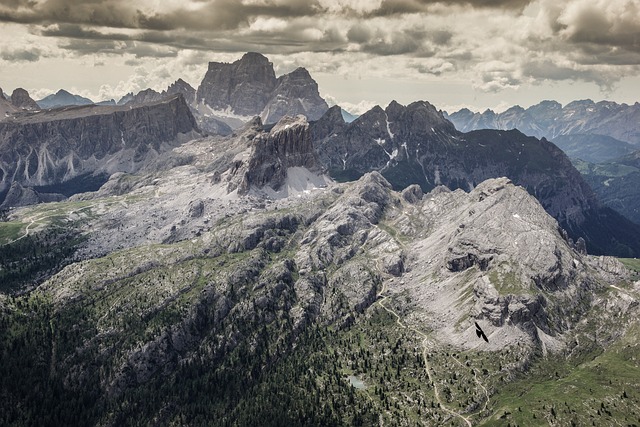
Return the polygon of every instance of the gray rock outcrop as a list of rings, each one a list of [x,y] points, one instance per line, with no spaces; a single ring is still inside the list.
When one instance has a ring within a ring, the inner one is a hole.
[[[186,102],[190,105],[196,103],[196,91],[190,84],[179,78],[176,82],[172,83],[162,94],[171,95],[182,94]]]
[[[34,111],[40,110],[39,105],[30,97],[28,92],[24,89],[20,88],[16,88],[13,92],[11,96],[11,103],[16,107],[20,109],[24,109]]]
[[[326,102],[320,97],[317,84],[305,69],[301,68],[277,78],[272,64],[267,58],[260,54],[251,52],[244,55],[241,59],[230,64],[214,62],[209,63],[208,71],[197,90],[196,98],[198,103],[204,103],[214,110],[229,111],[234,114],[242,116],[251,116],[260,115],[265,123],[275,123],[284,116],[302,114],[313,120],[319,118],[328,108]]]
[[[65,199],[64,195],[52,193],[40,193],[29,187],[24,187],[18,182],[14,180],[4,200],[0,205],[0,208],[5,209],[10,207],[27,206],[42,203],[61,201]]]
[[[333,127],[328,124],[336,123],[335,112],[330,110],[311,133],[317,136],[314,145],[320,162],[334,179],[341,180],[353,180],[370,171],[379,171],[398,190],[417,183],[425,193],[440,185],[455,189],[459,188],[469,191],[484,180],[505,175],[526,189],[539,200],[546,210],[568,230],[574,240],[583,237],[588,250],[598,254],[604,253],[628,256],[634,253],[640,254],[640,227],[602,207],[596,196],[566,155],[551,142],[527,136],[516,130],[507,131],[483,130],[461,133],[434,107],[426,102],[416,102],[405,107],[393,101],[386,109],[376,106],[353,122],[345,125],[339,124]],[[621,224],[625,231],[616,231]]]
[[[0,122],[0,192],[8,190],[13,182],[19,182],[23,187],[52,185],[63,183],[81,175],[97,173],[111,174],[118,171],[133,172],[154,159],[161,153],[172,148],[197,131],[197,125],[181,95],[160,102],[143,105],[135,108],[98,106],[74,107],[52,110]]]
[[[229,190],[238,189],[239,194],[247,194],[252,187],[261,188],[267,186],[278,192],[287,179],[288,168],[301,167],[313,172],[320,172],[311,140],[308,121],[302,115],[295,117],[284,116],[268,133],[261,132],[252,138],[250,152],[247,160],[236,160],[231,173]]]
[[[210,62],[206,73],[197,91],[197,101],[205,103],[215,110],[223,110],[230,108],[235,113],[241,115],[259,115],[267,103],[276,84],[276,76],[272,65],[267,58],[257,53],[250,52],[245,54],[241,59],[230,64],[214,62]]]
[[[317,83],[312,78],[307,70],[303,68],[298,68],[292,72],[278,78],[275,87],[270,95],[270,99],[262,110],[261,117],[265,123],[274,123],[284,116],[294,116],[298,114],[304,114],[311,121],[319,119],[328,110],[328,105],[320,96]]]

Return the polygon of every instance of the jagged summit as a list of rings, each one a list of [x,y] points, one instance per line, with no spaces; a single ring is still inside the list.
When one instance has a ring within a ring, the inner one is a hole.
[[[320,96],[317,83],[312,78],[308,71],[303,68],[298,68],[292,72],[278,78],[270,100],[263,109],[261,115],[266,123],[272,123],[286,115],[304,114],[310,120],[316,120],[320,118],[328,108],[327,104]]]
[[[526,109],[518,106],[513,107],[499,114],[493,112],[475,113],[463,109],[447,116],[458,129],[465,132],[472,130],[485,129],[497,129],[504,130],[516,128],[528,135],[553,140],[558,136],[587,134],[608,136],[635,145],[640,144],[640,132],[635,125],[640,119],[640,104],[636,105],[618,104],[614,102],[602,101],[597,103],[590,99],[574,101],[564,106],[555,101],[547,100],[541,102]]]
[[[573,238],[584,237],[590,253],[613,253],[626,256],[640,252],[640,228],[611,211],[602,208],[595,195],[565,154],[548,140],[528,137],[518,130],[501,131],[484,130],[462,133],[428,102],[415,102],[406,107],[394,102],[384,110],[379,106],[374,107],[354,121],[331,133],[318,132],[314,145],[320,161],[335,180],[355,180],[365,173],[375,170],[383,174],[398,191],[412,184],[419,184],[425,193],[440,185],[471,191],[480,182],[496,176],[506,176],[538,198],[545,209],[569,231]]]
[[[266,123],[275,123],[285,115],[305,114],[310,120],[318,119],[328,108],[327,104],[319,95],[317,84],[304,68],[299,68],[288,74],[276,78],[273,64],[264,56],[258,53],[251,52],[246,54],[240,59],[232,63],[210,62],[206,74],[197,90],[196,97],[197,102],[205,104],[215,111],[227,111],[240,116],[249,116],[260,115]]]
[[[6,98],[0,88],[0,122],[10,117],[19,110],[19,109],[12,104],[10,100]]]
[[[327,137],[343,129],[346,124],[343,116],[341,107],[334,105],[326,111],[324,115],[314,122],[311,125],[312,136],[314,140],[319,140]]]
[[[31,98],[26,90],[22,88],[16,88],[13,92],[11,96],[11,103],[16,107],[20,109],[24,109],[34,111],[40,110],[40,106]]]
[[[159,101],[163,98],[163,94],[160,93],[150,88],[148,88],[141,91],[134,95],[130,93],[126,95],[118,101],[118,105],[122,105],[141,104]]]
[[[420,134],[428,134],[436,131],[445,132],[452,135],[458,133],[452,123],[445,118],[442,112],[437,110],[433,105],[426,101],[420,101],[414,102],[405,107],[394,101],[385,110],[388,120],[391,122],[390,129],[395,130],[399,138],[408,138]],[[402,126],[398,125],[402,122]]]
[[[236,192],[241,195],[253,193],[263,196],[279,198],[325,186],[329,180],[324,175],[313,148],[309,123],[304,115],[294,117],[286,116],[282,118],[273,126],[264,126],[258,116],[225,140],[225,153],[221,156],[230,160],[219,164],[214,173],[217,181],[226,182],[227,193]]]
[[[163,94],[171,95],[178,94],[178,93],[183,95],[188,104],[193,104],[196,100],[196,91],[190,84],[179,78],[166,89]]]
[[[197,101],[205,103],[215,110],[224,110],[229,108],[238,115],[260,115],[270,96],[276,84],[276,78],[273,66],[266,57],[257,53],[247,53],[240,59],[230,64],[226,63],[210,62],[206,73],[197,91]]]

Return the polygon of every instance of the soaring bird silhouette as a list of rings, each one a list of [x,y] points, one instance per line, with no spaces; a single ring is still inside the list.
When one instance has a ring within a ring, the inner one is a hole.
[[[477,322],[474,322],[477,329],[476,328],[476,333],[478,337],[484,339],[484,341],[488,343],[489,342],[487,337]]]

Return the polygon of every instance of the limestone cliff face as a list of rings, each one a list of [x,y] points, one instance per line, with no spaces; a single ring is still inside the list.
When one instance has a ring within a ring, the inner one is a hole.
[[[279,190],[286,181],[288,168],[297,167],[302,167],[314,172],[319,171],[318,164],[314,152],[309,130],[309,124],[304,116],[290,117],[285,115],[268,133],[263,132],[253,138],[248,159],[244,161],[238,161],[232,174],[232,182],[238,182],[232,185],[230,189],[236,186],[240,194],[246,194],[252,187],[257,188],[268,186],[275,190]]]
[[[284,116],[302,114],[313,120],[318,119],[328,108],[327,104],[319,95],[317,83],[312,79],[307,70],[300,68],[289,74],[276,78],[272,63],[263,55],[256,53],[247,53],[241,59],[230,64],[214,62],[209,63],[209,68],[197,91],[196,97],[197,103],[203,103],[215,110],[229,110],[236,115],[247,116],[260,115],[264,123],[275,123]]]
[[[209,63],[208,70],[197,91],[197,99],[204,102],[211,107],[215,109],[223,110],[229,107],[238,115],[259,115],[267,102],[272,91],[276,84],[276,79],[273,67],[266,57],[256,53],[247,53],[241,59],[230,64],[214,62]]]
[[[110,174],[117,171],[134,172],[146,162],[179,143],[181,136],[198,130],[195,121],[182,97],[176,96],[161,102],[134,107],[101,107],[97,106],[79,107],[70,107],[14,118],[0,123],[0,192],[6,191],[15,180],[25,187],[46,186],[62,183],[80,175],[98,173]]]

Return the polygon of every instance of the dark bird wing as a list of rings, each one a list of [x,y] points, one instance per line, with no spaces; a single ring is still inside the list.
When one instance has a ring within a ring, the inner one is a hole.
[[[489,342],[487,336],[477,322],[474,322],[477,329],[476,328],[476,333],[478,337],[484,339],[487,343]]]

